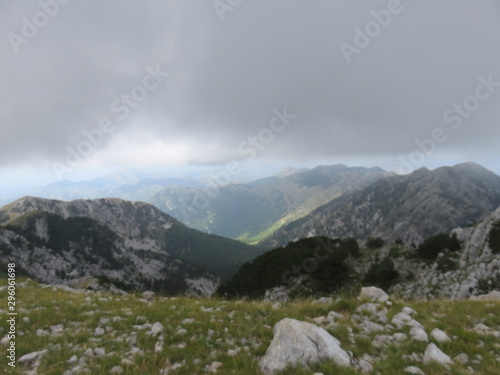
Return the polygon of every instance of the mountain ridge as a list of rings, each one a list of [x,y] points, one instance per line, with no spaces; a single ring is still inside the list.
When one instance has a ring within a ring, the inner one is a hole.
[[[297,218],[305,215],[317,207],[345,193],[370,184],[388,173],[379,168],[350,167],[340,164],[329,166],[319,166],[312,169],[296,170],[281,177],[277,175],[253,181],[247,184],[230,184],[212,189],[200,190],[183,187],[167,187],[153,197],[149,202],[192,227],[204,231],[251,242],[255,242],[268,235],[281,226]]]
[[[441,167],[431,171],[423,167],[407,175],[392,175],[379,180],[368,186],[333,200],[313,211],[305,217],[283,226],[262,244],[271,247],[281,246],[292,240],[313,235],[322,235],[330,237],[354,237],[360,239],[370,237],[381,237],[387,240],[400,239],[407,244],[418,243],[431,236],[440,232],[448,232],[456,227],[468,225],[486,216],[500,205],[500,177],[488,170],[474,163],[465,163],[450,167]]]

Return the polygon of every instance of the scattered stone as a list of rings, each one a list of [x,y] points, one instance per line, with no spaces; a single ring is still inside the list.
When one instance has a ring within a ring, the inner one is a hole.
[[[393,324],[399,329],[401,329],[406,326],[422,328],[423,330],[423,327],[420,323],[413,319],[410,315],[405,312],[401,312],[393,316],[391,323]]]
[[[371,303],[366,303],[357,307],[356,310],[358,312],[367,312],[373,315],[377,314],[380,306],[379,304]]]
[[[498,338],[500,338],[500,332],[498,331],[496,331],[485,325],[481,323],[479,323],[474,326],[473,330],[477,333],[481,335],[492,335]]]
[[[48,331],[41,329],[37,329],[36,334],[36,336],[47,336],[49,334]]]
[[[124,373],[124,369],[120,366],[115,366],[110,370],[110,374],[122,374]]]
[[[57,325],[51,326],[50,328],[52,335],[61,335],[63,333],[64,329],[64,325],[63,324],[59,324]]]
[[[375,302],[384,303],[389,300],[389,295],[381,289],[371,286],[373,287],[363,287],[358,298],[362,300],[368,300],[372,302]]]
[[[413,309],[409,307],[403,307],[402,312],[403,312],[411,316],[413,315],[417,315],[417,312]]]
[[[361,324],[360,326],[363,330],[365,333],[380,332],[385,330],[386,329],[382,326],[369,320],[365,319]]]
[[[445,366],[453,364],[453,363],[449,356],[442,352],[434,343],[430,343],[427,347],[424,354],[424,358],[423,360],[424,364],[428,364],[434,362]]]
[[[453,361],[461,364],[464,365],[468,363],[469,363],[469,356],[465,353],[461,353],[455,357],[454,357]]]
[[[421,328],[417,327],[413,327],[410,331],[410,334],[414,340],[419,341],[427,342],[429,341],[427,333]]]
[[[94,336],[101,336],[105,334],[105,330],[101,327],[96,327],[94,332]]]
[[[476,301],[500,301],[500,291],[492,291],[487,294],[480,295],[474,296],[469,297],[469,300]]]
[[[73,355],[68,361],[67,359],[67,363],[70,364],[74,364],[78,362],[78,357],[77,355]]]
[[[404,369],[404,372],[411,374],[420,375],[425,375],[425,374],[420,368],[413,366],[409,366]]]
[[[336,321],[336,320],[341,319],[345,319],[345,316],[342,314],[338,313],[334,311],[330,311],[327,316],[325,321],[328,325],[332,327],[337,325],[338,324]]]
[[[105,355],[106,353],[104,348],[94,348],[94,352],[95,356],[100,357],[106,356]]]
[[[38,351],[26,354],[20,357],[17,362],[20,364],[28,364],[33,363],[41,359],[41,357],[47,353],[49,351],[46,349],[44,350]]]
[[[411,355],[407,355],[403,354],[402,357],[404,360],[412,362],[422,362],[422,358],[417,353],[413,352]]]
[[[326,319],[326,317],[315,317],[317,318],[313,318],[312,320],[316,325],[320,325],[324,323]]]
[[[151,291],[146,291],[142,293],[142,295],[143,299],[147,301],[149,303],[154,303],[155,299],[155,293]]]
[[[127,358],[123,358],[120,362],[122,365],[127,366],[131,366],[135,365],[135,362],[132,360]]]
[[[366,373],[370,373],[373,371],[373,367],[372,364],[364,359],[360,359],[359,362],[359,366],[362,372]]]
[[[439,329],[436,328],[432,330],[430,334],[432,338],[441,343],[450,342],[451,340],[445,332]]]
[[[323,329],[313,324],[292,319],[286,318],[277,323],[274,329],[274,337],[264,356],[259,363],[261,370],[266,374],[272,374],[275,372],[284,370],[289,365],[305,365],[319,362],[324,359],[330,359],[339,365],[344,366],[350,366],[350,357],[340,346],[340,342]]]
[[[224,365],[220,362],[214,361],[210,366],[206,365],[208,366],[204,369],[208,372],[215,373],[217,373],[218,369]]]
[[[164,328],[162,324],[160,322],[155,322],[151,328],[151,331],[148,333],[154,337],[163,332]]]
[[[322,297],[312,302],[312,304],[329,304],[333,303],[333,298],[331,297]]]
[[[181,324],[191,324],[195,322],[195,319],[191,318],[185,318],[187,319],[183,319],[181,322]]]

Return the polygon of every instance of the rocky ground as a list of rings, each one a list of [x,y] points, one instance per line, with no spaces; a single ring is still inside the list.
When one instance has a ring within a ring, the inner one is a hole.
[[[8,374],[219,374],[270,374],[274,373],[299,374],[494,374],[500,364],[500,302],[491,300],[499,297],[492,294],[483,301],[455,301],[403,302],[390,297],[377,288],[365,289],[358,298],[323,298],[287,302],[243,301],[156,296],[149,291],[139,295],[79,290],[38,284],[29,280],[18,283],[18,313],[16,345],[16,368],[7,367],[7,358],[3,357],[2,372]],[[6,350],[9,343],[3,324],[1,345]],[[0,300],[7,300],[6,286],[1,286]]]

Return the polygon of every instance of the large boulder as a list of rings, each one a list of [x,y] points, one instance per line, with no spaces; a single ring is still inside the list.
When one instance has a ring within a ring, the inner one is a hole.
[[[284,370],[289,365],[295,366],[300,365],[305,366],[316,363],[322,360],[331,360],[341,366],[349,366],[351,362],[349,354],[342,349],[338,340],[332,336],[325,330],[313,324],[292,319],[286,318],[277,323],[274,329],[274,337],[264,356],[259,363],[261,370],[266,374],[273,374],[276,372]]]
[[[453,362],[449,356],[444,353],[433,343],[432,343],[428,345],[424,354],[423,362],[424,364],[437,363],[441,365],[446,366],[453,364]]]
[[[362,300],[367,300],[373,302],[383,303],[389,300],[389,295],[384,291],[383,290],[376,287],[370,286],[372,287],[363,287],[358,298]]]

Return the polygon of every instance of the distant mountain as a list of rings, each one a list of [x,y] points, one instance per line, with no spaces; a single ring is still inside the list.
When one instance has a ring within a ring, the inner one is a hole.
[[[58,181],[42,187],[28,189],[23,191],[27,195],[35,196],[49,199],[70,200],[78,199],[115,198],[138,201],[147,201],[159,191],[166,186],[175,185],[181,185],[190,187],[194,187],[199,184],[196,180],[189,178],[156,178],[140,171],[130,170],[125,170],[90,180],[86,180],[77,182],[67,181]]]
[[[422,168],[408,175],[386,177],[366,187],[340,197],[316,209],[308,215],[281,228],[262,244],[270,247],[283,245],[295,239],[312,236],[351,237],[362,239],[369,237],[381,237],[387,240],[401,239],[405,244],[420,243],[426,238],[441,232],[450,232],[453,228],[467,226],[484,218],[500,205],[500,177],[488,170],[474,163],[466,163],[451,167],[443,167],[432,171]]]
[[[283,225],[306,215],[316,208],[338,197],[368,185],[388,175],[388,173],[379,168],[350,168],[344,165],[333,165],[299,170],[288,168],[280,174],[245,184],[231,184],[216,188],[202,190],[176,186],[166,187],[156,194],[149,202],[188,225],[197,229],[231,238],[236,238],[252,242],[256,242],[268,236]]]
[[[209,272],[217,276],[228,276],[244,262],[262,253],[262,249],[224,238],[199,232],[188,227],[150,205],[145,203],[134,203],[118,199],[78,200],[66,202],[29,197],[25,197],[0,209],[0,253],[18,262],[20,268],[44,281],[51,282],[57,281],[62,282],[65,276],[78,277],[97,275],[135,287],[148,286],[147,280],[153,280],[155,285],[164,287],[170,279],[177,289],[181,288],[183,280]]]

